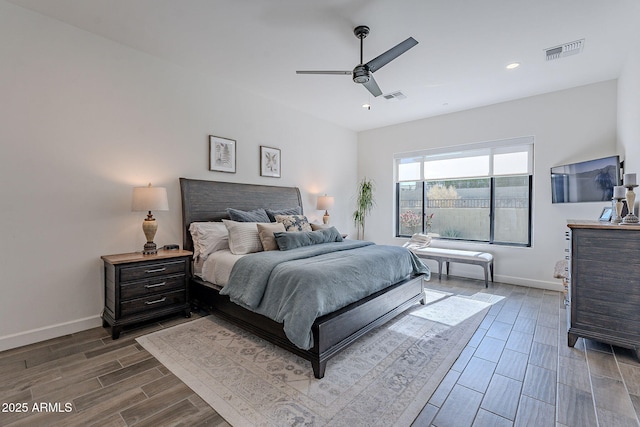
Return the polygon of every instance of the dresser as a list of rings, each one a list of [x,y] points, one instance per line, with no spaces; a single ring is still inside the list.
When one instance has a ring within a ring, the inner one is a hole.
[[[188,280],[190,276],[190,269],[192,252],[181,250],[159,250],[157,254],[145,255],[140,252],[102,256],[104,267],[104,286],[105,302],[102,318],[104,327],[111,326],[113,339],[118,339],[123,326],[137,323],[180,312],[190,318],[190,308],[188,296]]]
[[[632,349],[640,357],[640,225],[617,225],[605,222],[591,221],[569,221],[570,254],[569,259],[570,285],[567,299],[568,319],[568,346],[574,346],[578,337],[588,338],[610,344]]]

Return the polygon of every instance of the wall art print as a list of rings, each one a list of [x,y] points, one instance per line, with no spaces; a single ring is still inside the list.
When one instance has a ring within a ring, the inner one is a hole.
[[[260,146],[260,175],[267,177],[272,177],[281,178],[281,153],[280,149],[263,146]]]
[[[214,171],[232,173],[236,173],[236,141],[230,139],[209,135],[209,153],[210,157],[209,162],[209,170]]]

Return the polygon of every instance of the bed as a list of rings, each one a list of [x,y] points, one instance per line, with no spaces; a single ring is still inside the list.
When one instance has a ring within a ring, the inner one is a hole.
[[[316,318],[311,326],[312,346],[307,349],[300,348],[289,339],[282,324],[233,302],[229,296],[221,294],[222,287],[194,275],[189,283],[189,297],[194,308],[209,311],[246,330],[311,362],[315,378],[324,377],[327,361],[369,331],[381,325],[422,300],[423,292],[423,281],[428,274],[417,273],[336,310]],[[231,207],[239,210],[250,211],[257,208],[278,209],[303,205],[299,189],[295,187],[284,187],[233,183],[180,178],[183,220],[183,247],[187,250],[194,250],[194,244],[189,228],[193,222],[218,222],[229,218],[227,208]]]

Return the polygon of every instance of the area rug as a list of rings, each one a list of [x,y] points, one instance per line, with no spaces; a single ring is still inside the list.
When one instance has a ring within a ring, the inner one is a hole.
[[[324,379],[315,379],[309,362],[248,333],[215,316],[209,316],[138,338],[139,343],[194,391],[233,426],[409,426],[418,415],[482,321],[492,302],[430,290],[427,305],[416,305],[386,324],[370,332],[328,362]]]

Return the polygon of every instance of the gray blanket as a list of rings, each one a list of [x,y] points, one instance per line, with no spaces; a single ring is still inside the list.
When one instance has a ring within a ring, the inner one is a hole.
[[[235,303],[284,324],[284,331],[291,342],[303,350],[313,347],[311,327],[316,318],[339,309],[402,280],[413,274],[423,273],[429,276],[429,269],[413,253],[402,247],[378,245],[368,242],[347,240],[343,242],[327,243],[284,251],[268,251],[247,255],[238,260],[232,269],[228,283],[219,293],[228,296]]]

